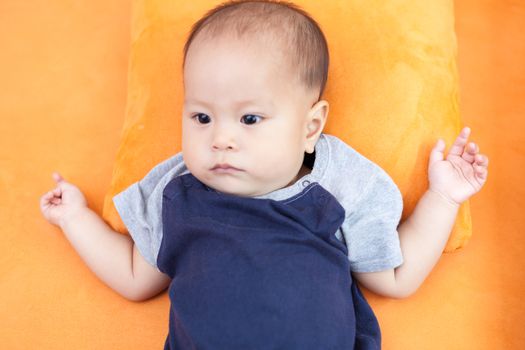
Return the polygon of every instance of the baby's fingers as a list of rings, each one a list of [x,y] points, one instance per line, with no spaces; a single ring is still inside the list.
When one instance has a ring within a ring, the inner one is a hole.
[[[48,205],[49,203],[56,204],[60,204],[62,195],[62,189],[58,187],[46,193],[41,197],[40,202],[41,206]]]
[[[475,157],[475,160],[477,165],[487,167],[489,162],[489,160],[487,156],[481,154],[477,154]]]
[[[448,154],[450,155],[457,156],[461,156],[464,152],[465,146],[468,140],[471,131],[469,127],[464,127],[460,132],[460,133],[455,140],[450,149]]]
[[[468,143],[463,152],[462,157],[464,159],[470,163],[474,162],[476,158],[475,158],[479,151],[479,148],[477,144],[473,142],[469,142],[471,143]]]
[[[51,199],[53,198],[53,193],[52,195],[51,191],[41,196],[40,201],[40,206],[42,209],[47,208],[50,204]]]
[[[488,169],[488,165],[489,161],[487,157],[478,153],[475,157],[475,162],[473,165],[473,167],[475,171],[477,176],[481,179],[486,179],[488,172],[487,167]]]
[[[57,172],[53,172],[52,176],[55,181],[58,182],[64,181],[64,178],[60,175],[61,174]]]

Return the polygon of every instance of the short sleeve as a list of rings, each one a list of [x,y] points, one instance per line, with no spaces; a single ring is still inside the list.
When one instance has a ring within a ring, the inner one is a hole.
[[[155,166],[143,179],[133,184],[112,198],[115,206],[115,207],[140,253],[147,262],[158,269],[156,261],[162,240],[162,201],[164,188],[172,179],[188,172],[182,157],[182,153],[179,153]]]
[[[401,217],[403,206],[402,197],[398,188],[388,174],[378,166],[374,166],[375,170],[369,179],[357,201],[351,206],[351,210],[347,213],[341,229],[347,245],[351,270],[357,272],[376,272],[394,268],[402,264],[403,260],[397,228]]]

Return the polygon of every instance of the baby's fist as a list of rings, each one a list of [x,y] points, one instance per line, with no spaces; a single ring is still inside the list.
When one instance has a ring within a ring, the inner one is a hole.
[[[87,207],[87,202],[82,192],[74,185],[65,181],[59,173],[53,173],[53,179],[56,181],[57,185],[54,189],[44,194],[40,199],[40,209],[46,220],[55,225],[60,226],[70,217],[80,210]]]

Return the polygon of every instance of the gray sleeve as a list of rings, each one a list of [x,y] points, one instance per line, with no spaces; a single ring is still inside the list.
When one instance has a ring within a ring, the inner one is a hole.
[[[338,200],[345,210],[345,220],[336,235],[341,240],[343,236],[347,247],[351,270],[357,272],[375,272],[389,269],[402,265],[403,259],[397,229],[402,212],[403,206],[402,196],[397,186],[388,174],[378,165],[358,152],[343,141],[332,135],[326,135],[329,147],[325,156],[329,159],[328,169],[323,178],[323,184]]]
[[[391,178],[384,172],[377,172],[366,186],[361,196],[352,207],[353,209],[347,215],[341,229],[347,245],[351,269],[356,272],[376,272],[394,268],[404,263],[397,230],[403,207],[402,197],[397,187]]]
[[[113,202],[115,207],[140,253],[147,262],[158,269],[156,261],[162,240],[162,202],[164,187],[174,178],[188,172],[182,158],[182,153],[179,153],[156,165],[144,178],[128,187],[123,191],[113,197]]]

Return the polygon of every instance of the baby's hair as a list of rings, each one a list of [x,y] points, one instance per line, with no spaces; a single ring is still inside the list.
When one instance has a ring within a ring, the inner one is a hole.
[[[257,36],[279,43],[281,48],[287,51],[285,56],[290,56],[290,66],[297,71],[299,80],[308,90],[318,88],[320,100],[325,88],[328,74],[329,56],[327,41],[318,23],[307,13],[296,5],[285,1],[267,0],[236,0],[223,3],[212,9],[193,25],[184,47],[183,60],[183,70],[185,65],[187,53],[191,44],[197,36],[203,36],[207,39],[214,39],[223,34],[236,35],[238,39],[246,35]]]

